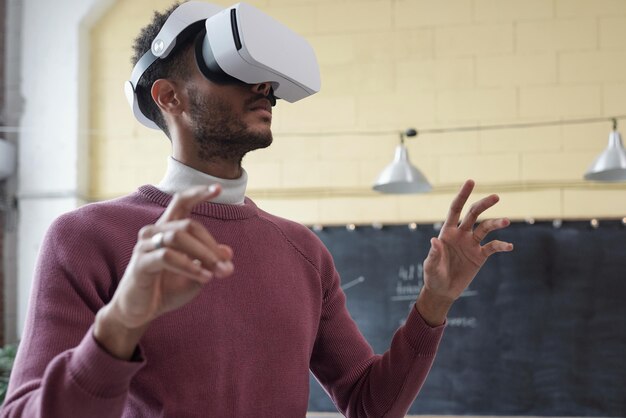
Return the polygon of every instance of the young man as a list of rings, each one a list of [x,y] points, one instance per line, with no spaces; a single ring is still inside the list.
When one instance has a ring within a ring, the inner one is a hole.
[[[212,82],[198,69],[193,43],[199,35],[194,33],[166,59],[153,63],[136,88],[142,111],[168,135],[173,147],[166,176],[158,186],[142,186],[135,193],[115,200],[88,205],[55,220],[44,240],[34,282],[27,322],[2,416],[15,417],[301,417],[306,414],[308,398],[308,374],[311,369],[344,415],[352,417],[404,417],[431,367],[449,309],[491,254],[512,249],[512,244],[496,241],[480,245],[489,232],[508,226],[507,219],[487,220],[474,227],[477,217],[499,200],[494,194],[475,203],[460,223],[460,213],[473,188],[473,181],[466,182],[454,200],[439,237],[434,239],[425,264],[424,287],[404,326],[399,328],[386,354],[375,355],[350,318],[330,254],[307,228],[264,212],[245,196],[246,174],[240,163],[247,151],[270,146],[273,92],[271,83]],[[135,63],[143,56],[175,6],[145,28],[135,42]]]

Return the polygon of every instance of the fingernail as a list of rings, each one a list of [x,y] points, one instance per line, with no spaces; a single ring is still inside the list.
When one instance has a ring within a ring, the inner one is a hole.
[[[232,262],[228,261],[219,261],[216,266],[220,273],[227,274],[231,273],[233,269],[233,265]]]
[[[211,194],[216,192],[217,190],[217,186],[218,188],[217,184],[213,184],[208,187],[209,194],[210,192]]]
[[[210,280],[214,278],[214,276],[212,272],[208,270],[204,269],[201,270],[201,275],[206,278]]]

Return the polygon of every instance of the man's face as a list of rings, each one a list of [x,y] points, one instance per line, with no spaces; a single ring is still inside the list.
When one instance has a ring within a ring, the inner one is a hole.
[[[248,152],[256,149],[268,147],[272,142],[271,124],[272,114],[272,109],[269,101],[262,90],[257,87],[243,83],[220,85],[207,80],[197,69],[193,74],[192,79],[187,86],[187,92],[189,99],[189,117],[194,138],[199,149],[199,155],[203,160],[208,161],[216,158],[229,160],[236,159],[240,160]]]

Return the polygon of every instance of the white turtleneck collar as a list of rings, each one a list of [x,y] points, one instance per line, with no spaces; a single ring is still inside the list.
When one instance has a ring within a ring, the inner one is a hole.
[[[207,174],[185,165],[170,156],[168,159],[168,167],[165,176],[157,186],[157,188],[166,193],[173,194],[194,186],[203,185],[210,185],[218,182],[222,186],[222,191],[219,196],[212,200],[213,203],[240,205],[244,205],[245,194],[247,183],[247,172],[242,168],[242,176],[237,179],[222,179]]]

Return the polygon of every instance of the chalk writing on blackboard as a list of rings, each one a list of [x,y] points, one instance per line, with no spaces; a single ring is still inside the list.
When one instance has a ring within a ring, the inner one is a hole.
[[[420,264],[412,264],[408,266],[400,266],[398,270],[398,278],[395,290],[395,295],[390,297],[391,301],[397,302],[400,301],[415,300],[419,294],[424,283],[423,274],[423,264],[419,263]],[[461,297],[469,297],[478,295],[478,291],[471,290],[469,287],[461,294]]]
[[[341,286],[342,290],[344,290],[344,291],[365,281],[365,277],[363,276],[361,276],[356,279],[349,282]]]

